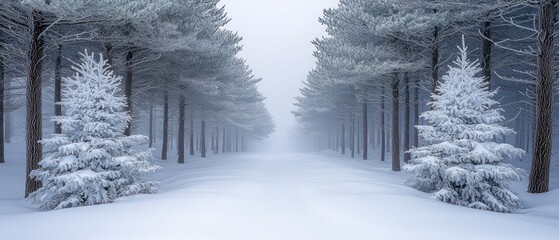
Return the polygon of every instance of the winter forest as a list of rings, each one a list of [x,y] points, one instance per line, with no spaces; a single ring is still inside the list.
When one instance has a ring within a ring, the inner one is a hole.
[[[558,140],[555,94],[559,94],[557,36],[559,0],[264,0],[0,0],[0,239],[130,239],[256,240],[428,239],[555,239],[559,223],[559,162],[553,146]]]

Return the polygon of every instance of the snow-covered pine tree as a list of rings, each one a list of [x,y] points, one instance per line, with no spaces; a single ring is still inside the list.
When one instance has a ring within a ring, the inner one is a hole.
[[[149,162],[153,159],[152,150],[137,150],[139,145],[147,143],[148,138],[144,136],[123,136],[124,131],[130,119],[128,112],[124,111],[127,101],[120,91],[121,78],[114,75],[102,54],[97,61],[94,54],[90,54],[86,51],[82,54],[82,62],[72,67],[76,73],[75,77],[65,79],[64,99],[60,104],[65,107],[66,111],[65,115],[52,119],[61,125],[62,133],[41,141],[46,151],[46,156],[40,163],[40,168],[32,172],[31,176],[44,184],[39,190],[29,196],[42,209],[49,210],[108,203],[112,202],[120,197],[143,193],[156,193],[158,183],[143,179],[144,174],[156,171],[159,167]]]
[[[509,212],[522,206],[518,195],[512,192],[509,187],[511,181],[520,181],[526,176],[526,172],[509,164],[503,163],[503,160],[522,156],[525,152],[509,144],[493,142],[496,137],[515,133],[512,129],[502,126],[504,119],[501,113],[502,109],[498,107],[499,102],[493,99],[498,91],[490,91],[486,82],[483,77],[477,77],[481,70],[478,62],[470,62],[467,58],[467,49],[463,38],[463,44],[459,49],[461,54],[450,68],[442,83],[437,87],[438,93],[432,95],[433,100],[429,104],[433,110],[426,112],[420,116],[428,121],[428,125],[417,126],[420,135],[428,145],[410,150],[413,159],[410,165],[406,165],[405,170],[409,175],[408,184],[419,190],[427,192],[435,192],[434,196],[441,201],[471,208],[501,212]]]

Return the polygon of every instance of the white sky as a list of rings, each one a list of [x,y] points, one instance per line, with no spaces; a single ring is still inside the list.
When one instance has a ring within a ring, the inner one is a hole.
[[[227,28],[238,32],[244,39],[242,43],[244,47],[241,56],[246,59],[256,75],[264,79],[259,85],[259,89],[267,98],[266,105],[273,116],[277,126],[276,132],[268,141],[276,151],[287,151],[288,142],[287,133],[296,123],[291,113],[294,108],[294,97],[298,95],[303,82],[306,78],[307,74],[315,65],[315,60],[312,55],[314,48],[310,42],[315,38],[324,35],[324,28],[318,21],[323,9],[336,6],[338,0],[221,0],[222,4],[225,4],[228,15],[232,19]]]

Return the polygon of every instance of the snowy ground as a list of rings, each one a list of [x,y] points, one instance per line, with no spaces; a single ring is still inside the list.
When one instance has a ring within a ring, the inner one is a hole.
[[[60,240],[73,239],[124,239],[239,240],[314,240],[429,239],[557,239],[559,224],[559,191],[537,196],[523,195],[527,207],[514,214],[502,214],[475,210],[444,204],[431,199],[427,194],[418,192],[403,185],[404,175],[389,171],[389,165],[373,161],[352,160],[332,154],[235,154],[204,159],[191,159],[186,165],[180,166],[172,162],[160,163],[165,169],[153,177],[161,181],[161,190],[160,194],[137,196],[112,204],[48,212],[41,212],[34,209],[21,199],[23,186],[23,165],[13,161],[20,161],[22,155],[13,152],[9,164],[0,165],[0,239],[46,239]],[[518,190],[524,192],[524,183],[518,185]]]

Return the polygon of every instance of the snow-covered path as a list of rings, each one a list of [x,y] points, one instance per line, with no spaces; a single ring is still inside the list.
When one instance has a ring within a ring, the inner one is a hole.
[[[28,208],[25,202],[16,199],[20,192],[13,192],[13,185],[22,184],[15,176],[0,178],[0,192],[8,191],[7,197],[0,196],[0,239],[129,239],[256,240],[299,240],[421,239],[556,239],[556,231],[559,226],[559,205],[553,202],[559,199],[559,193],[555,191],[539,197],[524,195],[528,207],[515,214],[500,214],[457,207],[434,201],[426,194],[418,192],[403,185],[403,175],[391,172],[388,165],[374,161],[352,160],[332,154],[239,154],[190,160],[186,165],[178,165],[172,162],[163,162],[164,170],[153,176],[161,181],[161,192],[155,195],[138,196],[112,204],[48,212],[41,212]],[[12,172],[22,170],[21,166],[8,164],[0,168],[1,177],[8,169]]]

